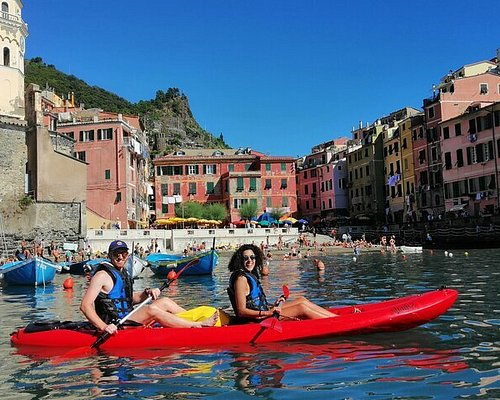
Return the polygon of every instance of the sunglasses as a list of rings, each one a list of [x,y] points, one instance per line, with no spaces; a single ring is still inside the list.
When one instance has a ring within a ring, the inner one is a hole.
[[[243,260],[246,261],[251,260],[255,260],[256,258],[256,256],[254,255],[249,255],[251,256],[245,255],[243,255]]]
[[[117,251],[119,252],[114,252],[112,255],[113,258],[120,258],[118,257],[126,258],[128,255],[129,254],[128,251]]]

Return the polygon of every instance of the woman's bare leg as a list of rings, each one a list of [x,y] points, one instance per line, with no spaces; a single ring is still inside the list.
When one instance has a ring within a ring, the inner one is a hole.
[[[288,317],[306,319],[312,319],[329,318],[337,316],[322,307],[315,304],[303,297],[300,298],[287,302],[283,305],[282,309],[282,313],[283,317]]]

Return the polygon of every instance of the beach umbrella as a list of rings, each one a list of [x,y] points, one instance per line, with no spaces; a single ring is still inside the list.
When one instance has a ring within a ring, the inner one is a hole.
[[[265,227],[266,227],[270,225],[270,222],[266,220],[261,220],[263,221],[258,222],[259,225]]]
[[[161,226],[162,225],[166,225],[170,222],[169,221],[168,219],[157,219],[155,222],[156,224]]]
[[[308,221],[304,219],[301,219],[297,221],[299,224],[306,224],[310,223]]]
[[[291,222],[289,223],[294,224],[298,222],[298,220],[296,220],[296,219],[292,217],[287,217],[289,218],[286,218],[285,222]]]

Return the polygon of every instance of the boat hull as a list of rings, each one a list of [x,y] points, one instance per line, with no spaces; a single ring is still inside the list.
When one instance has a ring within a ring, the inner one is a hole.
[[[184,268],[187,264],[192,263],[190,266],[183,271],[182,275],[208,275],[212,274],[214,269],[218,262],[219,255],[214,249],[209,251],[189,257],[183,257],[176,255],[171,255],[160,253],[154,253],[149,255],[146,259],[149,266],[156,276],[166,277],[171,270],[173,270],[177,273]]]
[[[458,292],[451,289],[442,289],[424,293],[376,303],[330,309],[337,317],[313,320],[291,321],[281,321],[282,331],[266,328],[257,323],[252,323],[241,325],[230,325],[219,327],[209,327],[200,329],[184,328],[126,328],[111,337],[100,346],[103,350],[126,348],[163,348],[175,346],[201,347],[232,344],[278,342],[325,337],[363,334],[368,333],[402,331],[421,325],[436,318],[448,310],[456,300]],[[17,346],[58,347],[70,348],[90,346],[97,339],[97,333],[90,331],[82,331],[63,329],[29,333],[23,328],[11,334],[11,343]]]
[[[41,257],[35,257],[26,260],[5,264],[0,271],[3,275],[5,282],[11,285],[26,285],[33,286],[44,285],[52,282],[55,277],[55,275],[61,268],[61,267]]]

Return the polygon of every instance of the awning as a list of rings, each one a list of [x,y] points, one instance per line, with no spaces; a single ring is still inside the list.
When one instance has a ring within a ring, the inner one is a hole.
[[[466,203],[461,203],[463,204],[458,204],[453,206],[449,211],[463,211],[466,206],[467,208],[468,204]]]

